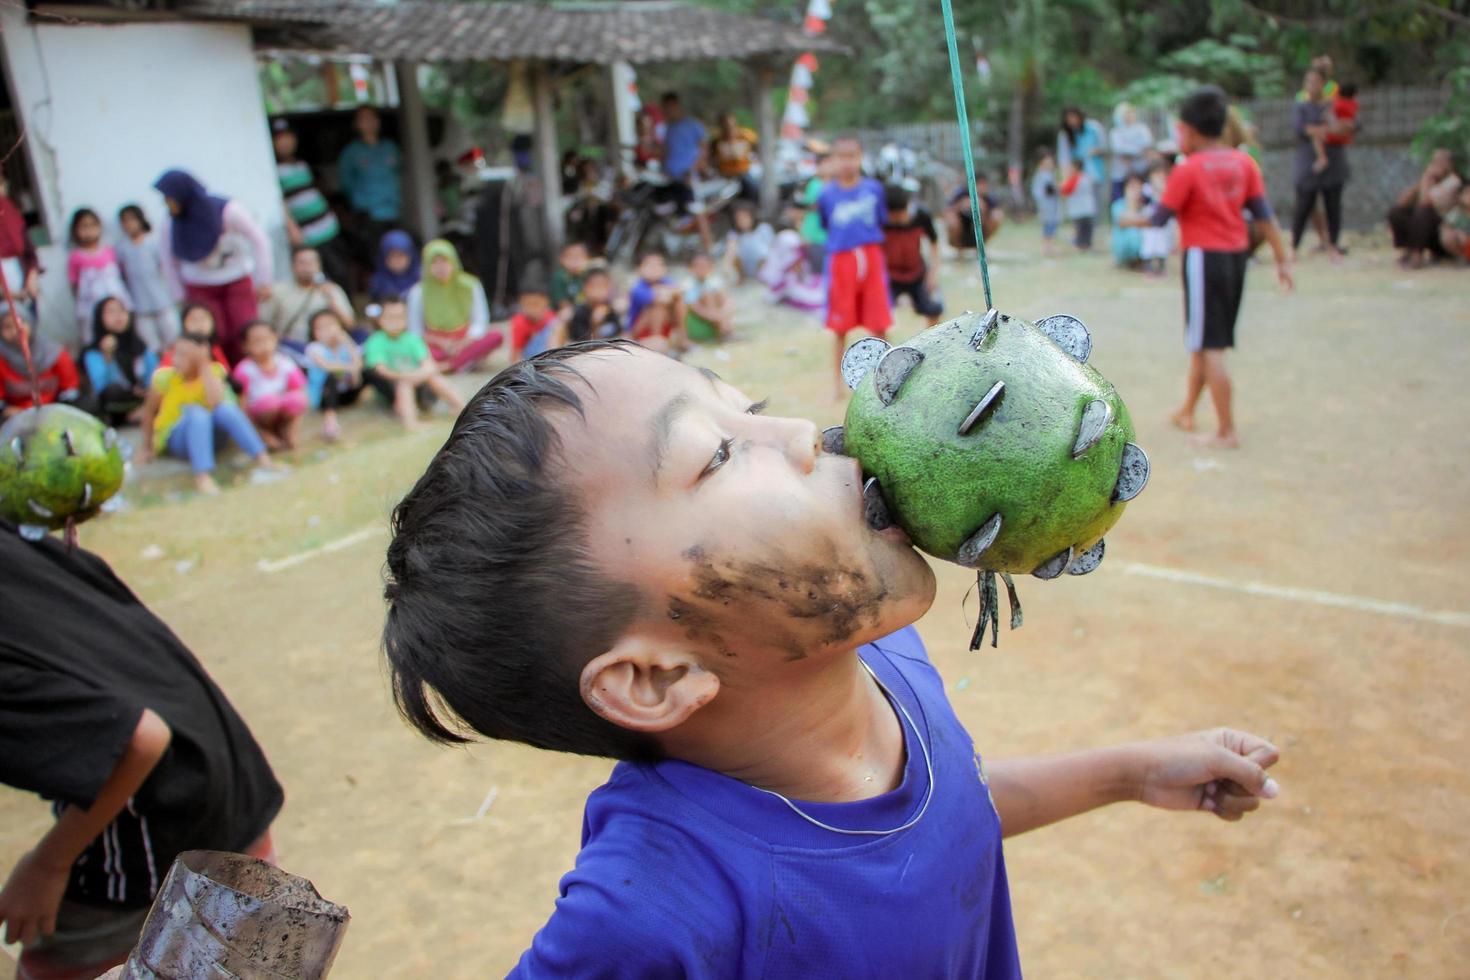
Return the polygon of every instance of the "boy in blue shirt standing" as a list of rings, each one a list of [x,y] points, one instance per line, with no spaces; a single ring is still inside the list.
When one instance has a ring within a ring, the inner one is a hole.
[[[1266,773],[1278,752],[1258,737],[1226,729],[1057,757],[982,763],[912,625],[934,600],[935,576],[898,528],[873,532],[863,517],[861,468],[852,458],[824,453],[812,422],[771,416],[716,376],[620,341],[562,348],[504,371],[475,397],[421,480],[396,508],[387,560],[385,651],[402,714],[428,737],[454,743],[477,733],[560,751],[623,759],[588,801],[577,865],[563,878],[555,911],[513,972],[516,977],[916,977],[1013,978],[1021,976],[1000,839],[1118,800],[1238,818],[1278,792]]]
[[[861,175],[862,153],[860,141],[854,136],[839,136],[832,146],[832,177],[817,200],[817,212],[827,233],[826,245],[828,290],[827,329],[835,333],[834,398],[839,401],[847,390],[841,379],[840,365],[848,332],[859,327],[882,337],[893,323],[883,247],[883,220],[886,213],[885,193],[881,182]]]

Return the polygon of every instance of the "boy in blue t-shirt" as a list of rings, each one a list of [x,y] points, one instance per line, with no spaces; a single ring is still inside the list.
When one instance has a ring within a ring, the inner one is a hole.
[[[826,260],[828,287],[827,329],[835,333],[834,397],[840,400],[846,390],[839,371],[848,332],[861,327],[876,335],[885,335],[892,322],[888,282],[883,248],[886,207],[884,186],[876,180],[861,175],[862,147],[856,136],[839,136],[832,146],[832,180],[827,183],[817,201],[817,213],[826,231]]]
[[[459,742],[475,734],[621,761],[588,800],[577,864],[562,880],[555,911],[512,973],[518,977],[900,977],[1013,978],[1021,976],[1000,839],[1115,801],[1133,800],[1235,820],[1278,792],[1266,773],[1278,752],[1258,737],[1226,729],[1055,757],[982,763],[911,625],[934,600],[935,575],[898,528],[873,532],[864,519],[857,461],[825,452],[812,422],[772,416],[718,377],[623,341],[572,345],[508,368],[477,393],[427,471],[396,509],[387,560],[385,648],[398,708],[427,737]]]

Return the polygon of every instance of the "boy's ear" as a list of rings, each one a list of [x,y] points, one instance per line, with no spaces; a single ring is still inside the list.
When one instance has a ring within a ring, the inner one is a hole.
[[[583,669],[579,680],[582,699],[596,714],[619,727],[646,733],[661,733],[677,727],[715,697],[720,687],[719,678],[704,669],[692,654],[634,635],[626,635],[614,647],[590,661]]]

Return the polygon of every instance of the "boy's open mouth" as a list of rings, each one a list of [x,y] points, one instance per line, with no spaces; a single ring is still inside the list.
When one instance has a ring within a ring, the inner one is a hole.
[[[883,494],[876,478],[864,478],[861,465],[856,459],[851,459],[854,469],[853,484],[858,487],[863,518],[869,529],[897,543],[907,546],[912,546],[911,540],[904,530],[893,520],[892,512]]]

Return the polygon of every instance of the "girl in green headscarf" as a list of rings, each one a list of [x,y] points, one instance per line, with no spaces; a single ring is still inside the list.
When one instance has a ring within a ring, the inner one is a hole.
[[[424,338],[436,362],[446,371],[453,373],[473,368],[503,343],[502,333],[489,329],[489,307],[479,278],[463,271],[459,256],[450,242],[436,238],[425,245],[422,255],[422,280],[410,290],[407,299],[410,329]]]

